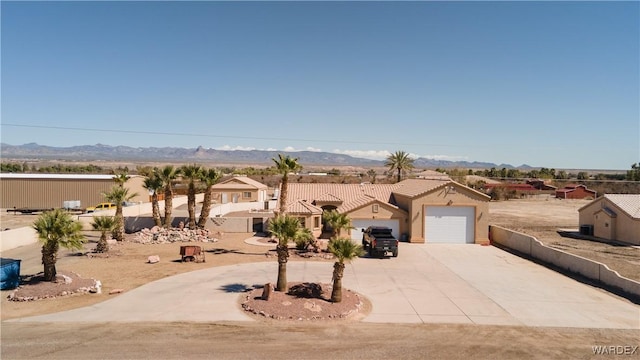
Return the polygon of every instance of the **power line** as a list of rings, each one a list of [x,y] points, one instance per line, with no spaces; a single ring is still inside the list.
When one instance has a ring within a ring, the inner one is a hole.
[[[346,143],[365,144],[371,144],[371,141],[343,140],[317,139],[289,138],[263,137],[258,137],[231,135],[220,135],[196,133],[182,133],[172,132],[150,131],[110,129],[87,128],[75,127],[70,127],[43,125],[20,124],[6,123],[2,123],[0,126],[45,129],[80,131],[95,132],[122,133],[152,135],[180,136],[214,138],[253,140],[288,141],[293,141],[315,143],[331,143],[342,144]],[[393,145],[428,146],[447,147],[465,147],[452,144],[438,144],[394,142],[386,142],[376,140],[375,144]]]

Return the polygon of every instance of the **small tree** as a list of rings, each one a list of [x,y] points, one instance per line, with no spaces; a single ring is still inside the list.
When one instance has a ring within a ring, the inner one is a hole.
[[[92,228],[101,232],[101,236],[96,246],[95,251],[99,253],[109,252],[109,246],[107,242],[107,233],[113,231],[117,224],[117,222],[114,217],[108,216],[97,216],[93,218]]]
[[[71,249],[81,249],[86,240],[82,232],[82,225],[80,222],[73,220],[69,213],[61,209],[57,209],[43,213],[38,217],[34,223],[33,227],[38,235],[38,239],[42,244],[42,261],[44,268],[44,281],[55,281],[57,272],[56,271],[57,253],[60,247]]]
[[[200,182],[205,186],[203,201],[200,216],[197,225],[200,228],[204,228],[209,217],[211,209],[212,190],[212,186],[218,182],[222,176],[221,172],[214,168],[209,169],[204,169],[200,174]]]
[[[129,201],[133,198],[138,195],[137,193],[129,194],[129,189],[118,185],[116,185],[111,188],[111,191],[103,194],[106,200],[112,202],[116,204],[116,212],[115,217],[116,225],[114,229],[114,236],[117,241],[124,241],[124,224],[123,207],[123,203]]]
[[[372,169],[370,169],[367,171],[367,175],[369,176],[371,184],[375,184],[376,180],[377,173],[376,170]]]
[[[322,217],[323,221],[331,230],[331,240],[335,239],[341,234],[342,230],[349,230],[354,228],[351,225],[351,221],[346,214],[342,214],[334,210],[333,210],[323,212]]]
[[[364,254],[364,251],[361,245],[353,242],[348,238],[339,238],[330,242],[328,248],[329,252],[336,256],[337,260],[334,264],[333,279],[333,284],[331,298],[331,302],[342,302],[342,280],[344,273],[345,265],[345,261],[349,261]]]
[[[188,223],[188,227],[191,229],[195,229],[196,225],[195,213],[196,203],[196,189],[195,182],[201,178],[202,166],[195,164],[189,165],[184,165],[180,168],[181,172],[183,178],[187,179],[188,183],[188,194],[187,192],[189,222]]]
[[[286,265],[289,257],[288,246],[289,241],[294,240],[299,230],[300,224],[297,218],[286,215],[276,217],[269,222],[269,230],[273,236],[278,237],[278,243],[276,247],[276,250],[278,258],[278,276],[275,290],[284,292],[288,291],[287,286]]]
[[[157,168],[153,169],[144,174],[145,178],[143,183],[143,187],[148,190],[151,194],[152,212],[152,216],[154,220],[155,225],[159,227],[162,226],[162,222],[160,214],[158,196],[159,192],[163,190],[163,183],[161,178],[159,177]]]

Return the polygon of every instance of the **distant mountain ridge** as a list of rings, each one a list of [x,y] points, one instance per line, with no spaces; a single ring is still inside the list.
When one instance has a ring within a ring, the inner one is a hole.
[[[301,151],[290,152],[282,151],[252,150],[225,150],[207,149],[201,146],[195,148],[163,147],[143,147],[113,146],[101,144],[64,147],[56,147],[40,145],[33,143],[21,145],[13,145],[2,143],[0,147],[0,154],[1,158],[20,159],[33,159],[91,161],[99,160],[124,161],[158,161],[211,162],[238,164],[272,164],[272,159],[280,153],[292,156],[299,159],[300,163],[312,165],[359,166],[384,166],[384,160],[374,160],[327,152]],[[451,161],[422,158],[416,158],[413,166],[420,168],[438,167],[443,168],[515,168],[508,164],[497,164],[486,162]],[[518,168],[532,168],[527,165],[523,165]]]

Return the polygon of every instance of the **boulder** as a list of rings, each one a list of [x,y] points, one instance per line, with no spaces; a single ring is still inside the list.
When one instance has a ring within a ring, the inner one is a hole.
[[[152,264],[157,263],[161,260],[160,259],[158,255],[153,255],[148,257],[148,263]]]

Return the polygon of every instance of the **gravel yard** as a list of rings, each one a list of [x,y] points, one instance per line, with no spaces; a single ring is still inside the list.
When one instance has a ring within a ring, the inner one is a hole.
[[[557,230],[566,229],[573,229],[577,230],[579,226],[578,209],[591,201],[585,200],[562,200],[550,197],[545,199],[533,199],[500,201],[490,202],[490,224],[497,225],[534,236],[546,245],[580,256],[604,263],[623,276],[640,281],[640,248],[632,246],[623,246],[587,240],[581,240],[560,236]]]

